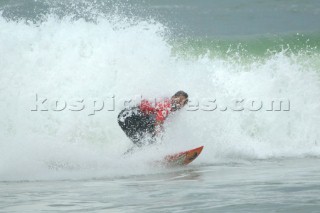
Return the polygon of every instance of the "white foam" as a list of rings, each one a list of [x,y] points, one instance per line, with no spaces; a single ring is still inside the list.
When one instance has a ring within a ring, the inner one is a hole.
[[[162,24],[155,22],[133,22],[100,19],[97,24],[89,23],[82,20],[72,21],[67,18],[61,20],[50,16],[47,21],[41,24],[26,24],[22,22],[9,22],[0,17],[0,68],[1,72],[0,85],[0,92],[2,99],[0,119],[0,180],[81,178],[159,172],[146,163],[162,157],[165,153],[192,148],[201,145],[206,146],[198,162],[213,163],[218,159],[250,159],[276,157],[299,157],[308,155],[319,156],[319,132],[320,124],[319,113],[320,105],[319,98],[320,92],[318,75],[307,59],[298,55],[292,55],[282,52],[255,63],[244,64],[232,59],[211,58],[204,56],[197,59],[185,59],[172,56],[171,47],[163,35],[166,29]],[[184,110],[176,114],[167,125],[167,132],[162,146],[148,149],[128,158],[123,158],[122,153],[130,146],[130,142],[125,136],[117,124],[117,114],[121,107],[117,104],[115,111],[102,110],[91,116],[88,110],[95,99],[105,100],[114,94],[117,103],[122,99],[142,94],[146,97],[170,96],[178,90],[185,90],[193,98],[206,98],[229,99],[240,98],[251,99],[255,98],[268,100],[279,98],[290,99],[291,109],[287,112],[249,112],[215,111],[211,112],[197,111],[193,112]],[[68,100],[76,98],[84,99],[87,108],[81,112],[61,111],[35,111],[35,94],[42,98]]]

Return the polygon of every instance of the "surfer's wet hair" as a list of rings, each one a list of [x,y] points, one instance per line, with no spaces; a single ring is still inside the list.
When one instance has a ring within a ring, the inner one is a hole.
[[[185,92],[181,90],[181,91],[176,92],[173,96],[174,97],[184,96],[186,99],[186,104],[188,101],[188,94]]]

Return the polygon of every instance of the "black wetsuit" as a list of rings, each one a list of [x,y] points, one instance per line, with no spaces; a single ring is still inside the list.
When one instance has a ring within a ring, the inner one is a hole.
[[[156,120],[154,115],[147,115],[141,112],[139,108],[140,107],[134,107],[129,109],[125,109],[120,112],[118,116],[118,122],[120,126],[127,136],[131,139],[133,143],[140,147],[145,144],[150,144],[155,142],[155,126]]]

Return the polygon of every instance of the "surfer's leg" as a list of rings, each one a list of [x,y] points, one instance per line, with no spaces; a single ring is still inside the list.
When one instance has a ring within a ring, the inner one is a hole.
[[[155,118],[151,116],[147,115],[143,115],[140,117],[139,130],[139,131],[143,133],[142,135],[143,137],[143,141],[145,145],[148,145],[153,144],[156,142],[155,131]]]
[[[138,146],[142,146],[141,140],[143,136],[143,132],[141,132],[140,123],[140,115],[136,114],[135,111],[131,111],[127,109],[122,111],[121,111],[119,115],[118,116],[118,121],[119,125],[125,133],[134,144]]]

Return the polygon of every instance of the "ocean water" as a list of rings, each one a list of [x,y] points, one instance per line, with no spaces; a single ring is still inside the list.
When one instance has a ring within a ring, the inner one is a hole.
[[[152,0],[130,1],[5,0],[0,2],[0,93],[2,101],[0,111],[0,212],[320,212],[320,174],[320,114],[320,54],[320,32],[318,24],[320,17],[320,1],[256,1],[192,1],[186,0],[156,1]],[[190,103],[186,108],[170,117],[165,125],[166,131],[160,144],[146,147],[130,155],[122,155],[132,144],[117,125],[117,115],[127,101],[135,97],[148,98],[170,96],[179,89],[189,93]],[[191,164],[185,167],[167,168],[154,163],[168,154],[201,146],[205,148],[201,155]]]

